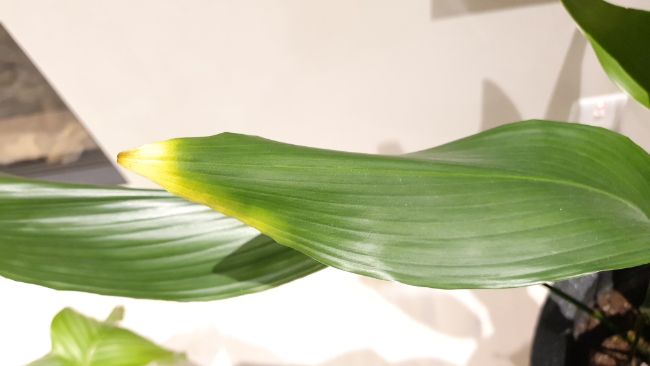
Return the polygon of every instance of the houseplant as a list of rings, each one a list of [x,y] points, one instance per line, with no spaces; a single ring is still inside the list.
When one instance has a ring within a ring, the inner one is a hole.
[[[161,366],[177,366],[184,365],[189,366],[184,355],[167,350],[134,333],[119,326],[124,314],[124,308],[116,307],[105,321],[99,321],[85,316],[69,308],[64,309],[57,314],[52,321],[51,328],[52,350],[45,356],[26,366],[80,366],[84,365],[107,366],[145,366],[155,364]]]
[[[430,150],[398,157],[367,156],[295,147],[244,136],[229,135],[156,144],[122,155],[121,162],[184,197],[213,207],[247,223],[287,247],[262,239],[266,245],[247,247],[239,236],[226,235],[220,242],[233,249],[198,264],[189,260],[218,247],[195,233],[184,208],[169,215],[170,206],[202,207],[185,203],[158,202],[160,192],[145,193],[76,186],[46,186],[44,195],[34,194],[42,183],[5,179],[4,199],[15,206],[3,225],[1,273],[8,277],[55,287],[134,296],[186,300],[218,298],[264,289],[322,268],[310,258],[351,272],[418,285],[444,288],[507,287],[557,280],[597,271],[644,264],[649,261],[645,248],[648,181],[648,155],[627,139],[604,130],[550,122],[535,121],[510,125]],[[599,19],[620,20],[624,38],[644,30],[642,21],[627,21],[628,11],[591,1],[564,1],[599,52],[607,72],[643,104],[647,73],[634,62],[638,55],[611,48],[608,32],[600,33],[598,23],[581,18],[579,9],[599,9]],[[287,268],[274,258],[254,254],[271,247],[292,258],[302,271],[280,273],[274,281],[261,281]],[[144,293],[144,283],[158,278],[159,271],[171,276],[155,286],[156,293]],[[53,256],[72,238],[77,241],[64,258]],[[209,281],[226,269],[232,270],[217,285]],[[59,234],[59,239],[41,243],[49,224],[48,236]],[[197,242],[198,250],[187,253],[186,241]],[[131,195],[153,195],[134,204]],[[87,218],[70,231],[60,230],[76,223],[79,218]],[[69,220],[61,219],[61,206],[68,215]],[[174,224],[180,230],[159,230]],[[643,37],[631,37],[643,46]],[[181,217],[177,223],[163,220]],[[261,267],[269,272],[250,272]],[[235,265],[219,266],[224,261]]]

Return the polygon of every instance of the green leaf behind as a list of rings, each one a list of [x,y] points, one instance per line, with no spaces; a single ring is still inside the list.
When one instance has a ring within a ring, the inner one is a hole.
[[[94,319],[86,317],[69,308],[63,310],[53,318],[51,327],[52,349],[50,354],[30,364],[29,366],[145,366],[153,362],[158,362],[168,364],[186,359],[183,355],[162,348],[130,331],[107,322],[100,322]]]
[[[301,251],[323,263],[355,273],[417,285],[442,288],[493,288],[519,286],[562,279],[596,271],[639,265],[650,261],[650,159],[647,153],[625,137],[603,129],[574,124],[542,121],[529,121],[504,126],[436,148],[402,156],[385,156],[348,153],[296,146],[244,135],[224,134],[211,137],[178,139],[150,145],[120,154],[121,164],[148,177],[174,193],[238,218],[283,244]]]
[[[582,30],[594,48],[595,52],[605,71],[616,84],[643,105],[650,109],[650,12],[634,9],[630,9],[614,5],[602,0],[562,0],[563,4]]]
[[[264,290],[304,276],[322,268],[318,263],[300,253],[275,243],[266,236],[234,219],[226,217],[204,206],[191,203],[162,191],[47,183],[16,178],[0,177],[0,276],[63,290],[72,290],[131,297],[185,301],[220,299]]]

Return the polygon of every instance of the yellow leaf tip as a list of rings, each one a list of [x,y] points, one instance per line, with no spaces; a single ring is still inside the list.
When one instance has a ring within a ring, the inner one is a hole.
[[[129,150],[125,151],[118,153],[117,158],[117,163],[120,165],[124,166],[125,168],[127,167],[127,163],[129,159],[129,157],[132,153],[132,150]]]
[[[171,147],[168,142],[161,142],[144,145],[136,149],[127,150],[119,153],[117,157],[117,163],[123,167],[134,172],[149,178],[153,178],[160,173],[160,169],[168,169],[173,166],[173,162],[170,158],[170,151]]]
[[[167,155],[168,149],[167,144],[163,142],[159,143],[155,143],[144,145],[136,149],[127,150],[119,153],[118,156],[118,163],[126,162],[130,160],[152,160],[163,159]]]

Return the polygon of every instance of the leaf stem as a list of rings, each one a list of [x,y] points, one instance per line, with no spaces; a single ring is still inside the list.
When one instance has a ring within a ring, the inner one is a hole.
[[[632,358],[635,358],[637,352],[641,355],[644,362],[650,358],[650,352],[639,344],[639,330],[635,329],[633,337],[621,329],[607,318],[603,313],[598,310],[592,308],[560,289],[552,285],[546,283],[542,285],[547,288],[554,294],[570,303],[593,318],[601,322],[604,326],[627,342],[631,347]]]
[[[549,289],[552,293],[570,303],[593,318],[597,320],[611,331],[618,335],[632,346],[635,340],[630,337],[615,324],[612,322],[601,312],[588,306],[579,300],[558,288],[552,285],[546,283],[542,285]]]
[[[635,322],[634,335],[634,337],[631,352],[631,358],[634,363],[636,363],[634,360],[636,359],[636,355],[639,348],[640,333],[642,329],[644,324],[643,315],[639,314]]]

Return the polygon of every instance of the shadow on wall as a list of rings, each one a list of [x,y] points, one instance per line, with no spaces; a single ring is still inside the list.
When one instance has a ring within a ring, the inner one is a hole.
[[[581,86],[581,69],[587,43],[583,36],[576,30],[573,35],[570,45],[562,65],[559,75],[552,92],[550,100],[543,118],[549,120],[568,121],[572,104],[580,98]],[[503,124],[523,120],[522,116],[511,97],[497,84],[493,80],[485,79],[482,86],[482,113],[481,130],[486,130]]]
[[[390,140],[386,140],[380,143],[377,148],[378,154],[387,155],[399,155],[405,153],[401,145],[397,140],[392,139]]]
[[[364,366],[368,365],[377,366],[449,366],[441,361],[439,361],[428,359],[421,359],[402,361],[404,362],[391,363],[385,360],[374,352],[370,350],[357,350],[339,356],[318,365],[319,366]],[[291,366],[284,364],[252,363],[240,363],[235,366]],[[290,365],[293,366],[301,366],[299,365]]]
[[[529,295],[526,288],[515,288],[513,289],[487,290],[474,290],[473,293],[482,304],[488,309],[493,326],[494,332],[491,336],[479,340],[477,348],[467,366],[499,365],[528,366],[532,344],[532,340],[537,320],[537,315],[539,311],[539,306]],[[520,340],[519,345],[513,344],[513,340]]]
[[[504,10],[512,8],[548,3],[555,3],[557,0],[432,0],[432,19],[436,19],[459,16],[468,14],[492,11]]]
[[[214,365],[219,366],[224,365],[247,366],[303,366],[298,364],[289,364],[269,350],[262,347],[237,340],[221,334],[214,328],[198,330],[189,333],[177,335],[164,344],[176,350],[186,350],[191,362],[179,364],[173,366],[203,366]],[[380,366],[451,366],[441,361],[433,359],[415,359],[392,363],[387,361],[371,350],[356,350],[331,358],[317,366],[363,366],[367,365]]]
[[[512,100],[501,87],[491,80],[487,79],[483,81],[482,90],[482,111],[481,130],[487,130],[498,126],[507,123],[519,121],[523,118]]]
[[[423,287],[407,286],[398,283],[379,280],[366,277],[359,277],[360,282],[377,292],[383,298],[398,308],[406,315],[418,323],[443,334],[459,338],[470,338],[479,339],[484,331],[483,326],[479,318],[470,308],[453,296],[452,292],[437,290]]]
[[[244,342],[235,339],[221,334],[214,328],[208,328],[177,335],[164,344],[172,349],[185,351],[188,357],[192,361],[191,366],[227,365],[236,364],[240,365],[238,358],[243,357],[251,359],[255,362],[264,360],[265,364],[277,365],[281,365],[281,359],[270,351],[262,347]],[[262,362],[257,365],[263,365]]]
[[[403,362],[391,363],[385,360],[371,350],[359,350],[344,354],[319,365],[320,366],[362,366],[366,365],[381,366],[443,366],[448,365],[443,362],[429,359],[416,359],[404,361]]]
[[[577,30],[575,30],[569,47],[552,93],[553,93],[545,114],[545,119],[554,120],[565,121],[569,119],[571,107],[573,103],[580,98],[581,86],[581,75],[582,63],[586,50],[587,42],[583,35]]]
[[[471,295],[487,312],[483,314],[454,297],[453,291],[438,291],[426,288],[415,287],[361,277],[361,282],[375,291],[410,317],[422,325],[449,336],[474,339],[478,346],[468,362],[468,366],[496,365],[503,366],[529,366],[529,355],[539,307],[524,288],[493,290],[472,290]],[[419,361],[402,365],[420,365]],[[326,364],[328,366],[340,365],[336,363]],[[388,365],[385,363],[371,363],[381,365]]]

